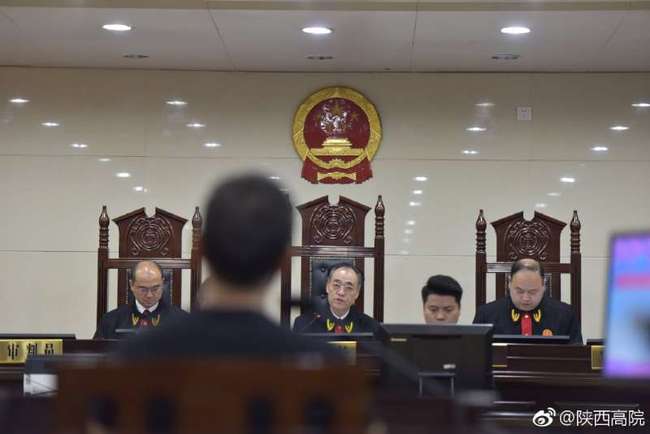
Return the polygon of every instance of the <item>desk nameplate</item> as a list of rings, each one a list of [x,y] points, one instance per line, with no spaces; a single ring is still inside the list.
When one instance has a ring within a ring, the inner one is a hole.
[[[11,364],[23,364],[29,355],[59,355],[63,354],[63,339],[0,339],[0,365]]]

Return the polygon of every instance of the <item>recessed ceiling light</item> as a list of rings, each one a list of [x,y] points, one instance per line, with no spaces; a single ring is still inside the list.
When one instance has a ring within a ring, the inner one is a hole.
[[[421,202],[411,201],[410,203],[409,201],[409,206],[414,207],[416,207],[421,206]]]
[[[187,127],[194,128],[201,128],[205,127],[205,124],[199,123],[197,122],[187,123]]]
[[[477,107],[487,108],[495,106],[494,105],[494,103],[490,102],[481,102],[476,104]]]
[[[312,35],[325,35],[330,34],[334,31],[330,28],[321,26],[309,26],[311,27],[306,27],[302,28],[302,32]]]
[[[269,176],[269,179],[274,180],[280,180],[280,177],[278,176]]]
[[[606,152],[608,151],[608,147],[604,146],[595,146],[591,148],[592,151],[597,152]]]
[[[126,54],[122,57],[129,59],[145,59],[150,57],[148,55],[138,54]]]
[[[417,176],[413,178],[413,179],[418,182],[424,182],[428,180],[429,179],[425,176]]]
[[[174,99],[175,100],[170,100],[166,101],[167,106],[168,105],[175,106],[183,106],[187,105],[187,103],[186,101]]]
[[[410,239],[408,238],[404,238],[401,240],[405,243],[410,243]]]
[[[617,131],[624,131],[629,129],[629,127],[628,126],[620,125],[616,125],[611,127],[610,126],[610,130]]]
[[[412,193],[414,195],[422,195],[423,193],[423,191],[421,190],[413,190]]]
[[[116,177],[121,178],[127,178],[131,177],[131,174],[127,172],[119,172],[115,174]]]
[[[72,143],[70,146],[73,148],[80,149],[84,149],[88,147],[88,145],[83,143]]]
[[[512,35],[518,35],[530,33],[530,29],[528,27],[520,26],[507,26],[509,27],[504,27],[501,29],[501,33]]]
[[[24,104],[30,101],[29,100],[29,99],[18,97],[17,98],[13,98],[9,100],[11,103],[18,104]]]
[[[535,207],[540,208],[546,208],[547,206],[547,204],[545,203],[537,203],[535,206]]]
[[[56,122],[50,121],[46,121],[48,122],[43,122],[41,125],[45,127],[56,127],[60,126],[60,124]]]
[[[475,155],[479,154],[479,151],[475,150],[467,149],[462,151],[464,155]]]
[[[204,144],[204,147],[209,148],[214,148],[221,147],[221,144],[217,142],[209,142]]]
[[[146,190],[144,186],[136,186],[132,188],[134,189],[133,190],[137,192],[145,192]]]
[[[516,60],[520,58],[520,55],[516,54],[495,54],[497,55],[493,55],[492,58],[494,60]]]
[[[321,61],[326,60],[332,60],[334,57],[330,55],[310,55],[305,57],[309,60],[317,60]]]
[[[400,253],[402,255],[407,255],[410,253],[406,250],[401,250]]]
[[[553,197],[557,197],[561,196],[561,193],[559,192],[551,192],[547,193],[547,196]]]
[[[117,32],[124,32],[132,30],[132,27],[128,25],[124,24],[114,23],[110,23],[112,24],[106,24],[101,27],[105,30]]]
[[[650,108],[650,103],[646,102],[636,102],[638,103],[633,103],[632,106],[636,108]]]
[[[416,223],[416,221],[412,220],[410,220],[405,223],[410,226],[414,226]]]
[[[404,230],[404,232],[406,235],[410,235],[413,234],[413,230],[411,229],[408,229]]]
[[[104,163],[109,162],[112,160],[109,158],[99,158],[98,161]]]
[[[482,132],[486,131],[486,128],[477,126],[474,126],[466,128],[466,131],[471,132]]]
[[[573,183],[577,180],[573,177],[562,177],[560,180],[561,182],[566,183]]]

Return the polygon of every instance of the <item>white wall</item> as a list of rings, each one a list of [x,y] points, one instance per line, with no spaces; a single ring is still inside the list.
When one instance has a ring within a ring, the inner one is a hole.
[[[474,225],[479,207],[490,221],[523,209],[529,218],[538,202],[548,205],[542,211],[565,221],[576,208],[583,222],[583,329],[585,337],[601,337],[608,236],[612,231],[650,226],[650,110],[633,109],[631,103],[650,94],[650,74],[288,74],[14,68],[0,69],[0,332],[72,332],[88,338],[95,328],[97,220],[101,205],[105,203],[112,218],[144,205],[151,213],[155,205],[189,218],[213,182],[241,169],[259,169],[280,177],[298,204],[328,193],[333,201],[341,194],[372,206],[380,193],[386,203],[386,321],[421,321],[419,290],[429,274],[446,273],[456,277],[466,290],[461,322],[470,323],[474,313]],[[291,123],[295,109],[308,94],[328,85],[346,85],[360,90],[375,103],[383,121],[384,139],[373,163],[374,178],[364,184],[341,186],[312,185],[300,178],[301,163],[291,144]],[[268,306],[273,316],[279,313],[279,281],[274,282]],[[516,121],[516,106],[532,106],[533,121]],[[174,96],[189,102],[183,109],[166,106],[165,100]],[[420,207],[408,207],[415,188],[423,190]],[[464,128],[478,123],[489,128],[485,133],[468,133]],[[25,96],[31,101],[21,107],[7,102],[12,97]],[[609,146],[609,152],[598,156],[589,149],[596,144]],[[195,119],[208,125],[200,130],[189,129],[184,124]],[[406,220],[415,220],[414,233],[405,241]],[[608,130],[616,122],[631,127],[620,134]],[[221,141],[223,147],[209,150],[201,145],[208,141]],[[558,178],[569,175],[577,178],[575,185],[561,184]],[[57,129],[39,125],[50,119],[63,124]],[[115,172],[131,171],[132,179],[116,179]],[[491,108],[478,108],[475,103],[488,100],[496,104]],[[75,141],[89,144],[84,151],[69,147]],[[494,250],[494,235],[488,230],[488,251]],[[481,150],[477,157],[461,154],[469,148]],[[568,255],[568,233],[564,234],[563,254]],[[415,175],[428,176],[427,183],[414,182]],[[369,215],[367,237],[371,239],[373,224]],[[147,193],[133,191],[135,185],[145,185]],[[116,228],[113,224],[111,248],[115,249]],[[184,248],[189,256],[189,224]]]

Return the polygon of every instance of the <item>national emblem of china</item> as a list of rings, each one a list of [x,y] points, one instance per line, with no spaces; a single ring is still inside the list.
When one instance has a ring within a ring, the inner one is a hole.
[[[302,177],[313,183],[361,183],[372,177],[371,162],[379,147],[382,132],[379,116],[373,104],[358,91],[344,87],[329,87],[313,93],[300,105],[294,117],[293,128],[293,145],[303,161]]]

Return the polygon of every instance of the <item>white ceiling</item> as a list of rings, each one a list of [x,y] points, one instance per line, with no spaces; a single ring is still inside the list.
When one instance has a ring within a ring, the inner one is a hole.
[[[42,7],[39,0],[24,1],[38,6],[14,6],[16,1],[0,0],[0,64],[0,65],[248,71],[470,71],[650,71],[650,1],[558,2],[503,1],[466,3],[455,1],[402,2],[325,1],[308,2],[252,1],[188,1],[184,10],[181,2],[163,2],[174,6],[162,10],[145,6],[155,3],[147,0],[134,1],[140,8],[61,7],[64,1],[53,2],[57,7]],[[328,25],[335,33],[325,37],[308,36],[299,31],[303,26],[317,24]],[[517,37],[502,35],[499,28],[515,23],[532,28],[531,34]],[[109,22],[122,22],[134,26],[133,31],[121,35],[103,31],[100,26]],[[494,54],[519,54],[521,59],[514,61],[492,60]],[[305,59],[311,55],[334,56],[332,60],[316,61]],[[122,58],[126,54],[146,54],[148,59],[134,60]]]

